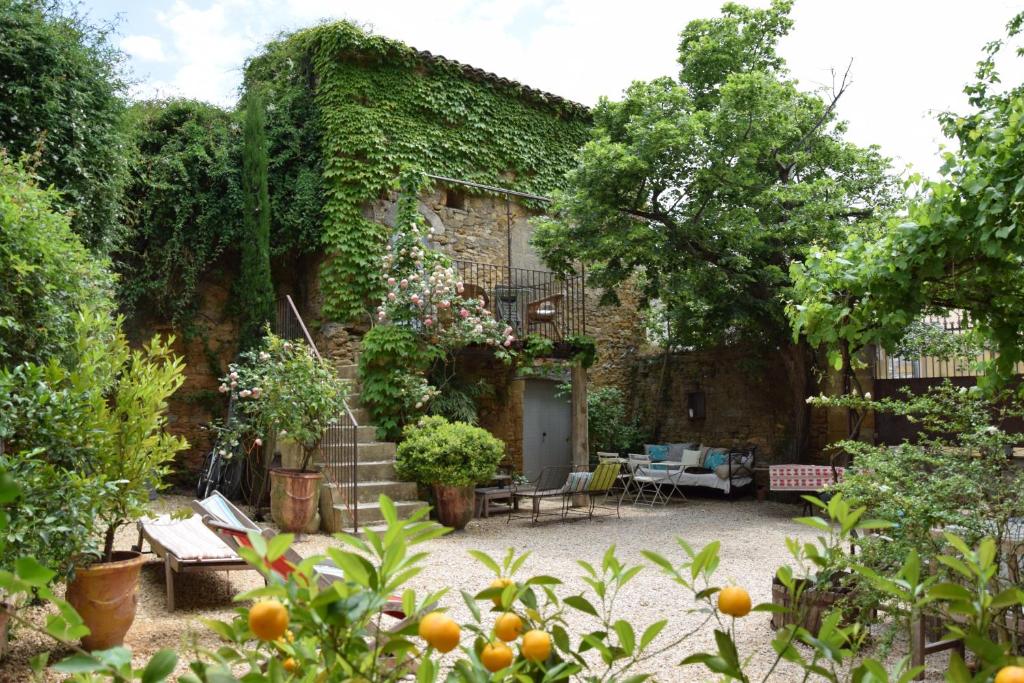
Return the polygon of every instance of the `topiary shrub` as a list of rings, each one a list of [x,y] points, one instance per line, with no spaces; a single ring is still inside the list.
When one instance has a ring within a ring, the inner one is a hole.
[[[495,476],[498,464],[505,455],[504,444],[484,429],[460,422],[450,422],[442,416],[426,416],[413,425],[407,426],[403,433],[404,440],[398,447],[396,466],[399,476],[425,485],[470,486],[491,479]]]

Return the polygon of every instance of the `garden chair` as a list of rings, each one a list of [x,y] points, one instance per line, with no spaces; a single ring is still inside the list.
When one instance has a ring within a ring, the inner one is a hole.
[[[601,462],[592,473],[573,473],[589,475],[582,479],[582,485],[575,490],[569,490],[569,486],[563,495],[563,508],[562,512],[563,520],[570,514],[586,515],[589,520],[593,518],[595,509],[599,507],[603,509],[614,510],[616,516],[620,517],[620,507],[623,493],[614,498],[616,503],[614,508],[607,505],[601,506],[597,505],[598,498],[603,497],[606,504],[619,477],[622,466],[620,462]],[[588,498],[587,504],[580,507],[573,507],[573,499],[580,494],[586,494]]]
[[[268,539],[275,535],[271,529],[262,529],[219,492],[215,492],[203,501],[193,500],[192,507],[203,515],[202,522],[237,553],[240,548],[253,548],[248,534],[257,533]],[[321,590],[327,589],[336,581],[344,581],[345,577],[342,569],[326,561],[314,567],[314,574]],[[269,568],[286,579],[305,558],[289,547],[281,557],[269,564]],[[401,630],[417,616],[407,617],[402,606],[401,596],[392,596],[382,609],[382,613],[401,621],[387,630],[394,631]]]
[[[528,302],[526,306],[527,313],[526,318],[528,334],[535,327],[550,325],[553,331],[552,336],[557,341],[562,341],[562,333],[560,323],[564,294],[554,294]]]
[[[540,506],[542,500],[546,498],[561,498],[572,468],[568,466],[551,466],[543,468],[535,481],[522,485],[513,485],[512,499],[513,503],[509,510],[508,524],[519,508],[519,501],[527,499],[531,501],[531,523],[536,523],[542,514]]]
[[[256,569],[250,565],[212,531],[204,525],[199,515],[177,520],[168,515],[162,515],[156,518],[144,518],[138,521],[139,540],[133,549],[142,553],[143,543],[147,542],[155,555],[164,561],[166,596],[166,609],[174,611],[176,603],[176,575],[198,571],[247,571]]]
[[[620,471],[610,492],[618,491],[624,494],[628,488],[630,477],[628,467],[620,467]],[[597,451],[597,456],[599,463],[609,462],[621,465],[628,465],[628,460],[624,459],[617,453]]]

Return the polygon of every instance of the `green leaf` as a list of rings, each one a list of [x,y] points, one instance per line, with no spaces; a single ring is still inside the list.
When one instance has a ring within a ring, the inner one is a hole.
[[[624,620],[619,620],[614,623],[613,627],[618,637],[620,646],[623,650],[626,656],[632,656],[636,646],[635,633],[630,623]]]
[[[159,683],[167,679],[173,671],[177,663],[178,658],[176,653],[172,650],[168,649],[163,649],[154,654],[142,672],[141,683]]]
[[[56,573],[44,567],[32,557],[19,557],[15,562],[15,572],[18,577],[30,585],[36,587],[42,587],[48,585],[51,580],[56,576]]]
[[[74,654],[67,658],[52,665],[52,669],[61,673],[72,674],[96,672],[104,668],[105,665],[97,658],[91,655],[79,654]]]
[[[577,610],[596,617],[599,616],[597,611],[591,603],[585,598],[579,595],[568,596],[562,601],[567,605]]]
[[[657,637],[667,624],[667,620],[660,620],[649,625],[641,636],[639,648],[641,652]]]

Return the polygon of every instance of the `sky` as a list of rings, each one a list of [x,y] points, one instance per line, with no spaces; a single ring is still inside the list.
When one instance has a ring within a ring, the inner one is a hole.
[[[116,22],[116,41],[128,55],[136,98],[187,96],[231,107],[235,102],[245,60],[275,35],[331,19],[350,19],[381,34],[591,106],[603,96],[616,100],[631,81],[675,74],[679,33],[690,19],[717,15],[723,0],[246,0],[85,0],[81,6],[95,20]],[[840,102],[839,114],[849,122],[848,138],[859,144],[878,144],[899,171],[910,167],[927,175],[938,170],[941,135],[933,116],[936,111],[967,108],[962,91],[986,42],[1003,36],[1005,23],[1022,4],[1001,0],[796,0],[792,16],[796,24],[779,49],[804,89],[829,88],[850,65],[851,86]],[[1014,84],[1024,81],[1024,59],[1013,58],[1003,64],[1003,83]],[[748,5],[765,6],[767,0],[749,0]]]

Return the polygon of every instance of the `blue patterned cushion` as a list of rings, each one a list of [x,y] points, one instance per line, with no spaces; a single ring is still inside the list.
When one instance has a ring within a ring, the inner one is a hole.
[[[669,446],[666,444],[645,444],[645,453],[652,462],[659,462],[667,459],[669,451]]]
[[[720,465],[728,463],[727,449],[723,448],[713,448],[708,451],[703,465],[706,469],[713,470]]]

